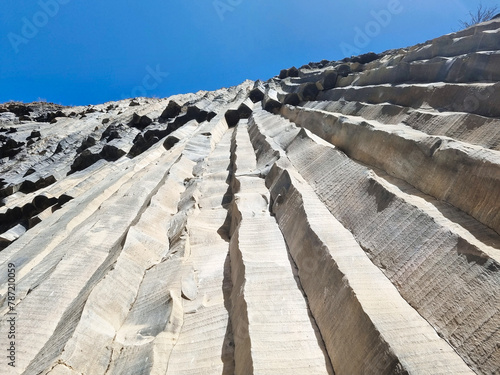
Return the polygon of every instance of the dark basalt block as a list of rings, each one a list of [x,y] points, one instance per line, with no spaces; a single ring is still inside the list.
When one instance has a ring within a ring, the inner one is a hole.
[[[281,79],[283,79],[287,78],[288,74],[288,73],[287,69],[282,69],[284,70],[281,70],[278,77]]]
[[[133,158],[139,155],[150,147],[148,143],[142,134],[138,134],[134,139],[132,148],[130,150],[128,155]]]
[[[295,67],[290,67],[292,68],[288,69],[287,74],[288,77],[299,77],[299,70]]]
[[[332,71],[327,73],[326,72],[325,76],[322,81],[322,85],[324,90],[328,90],[334,88],[336,85],[338,75],[336,72]]]
[[[302,100],[307,101],[312,101],[316,100],[316,98],[319,92],[319,90],[316,84],[317,83],[310,82],[302,85],[301,86],[299,94]]]
[[[352,73],[350,66],[345,64],[343,64],[336,67],[336,70],[339,76],[346,77],[350,74]]]
[[[6,136],[0,135],[0,141],[2,144],[0,147],[0,158],[4,158],[7,157],[12,158],[16,155],[22,151],[22,146],[26,145],[25,144],[24,142],[18,142],[11,138]]]
[[[33,199],[32,203],[39,213],[47,208],[57,204],[58,200],[58,199],[54,197],[50,198],[44,195],[38,195]]]
[[[44,178],[41,178],[36,181],[28,180],[23,181],[23,182],[20,187],[19,190],[20,191],[27,194],[38,190],[46,187],[56,182],[56,178],[52,175],[49,176]]]
[[[277,114],[281,108],[283,104],[276,100],[271,98],[267,98],[264,102],[264,107],[263,105],[264,110],[265,110],[271,113]]]
[[[117,160],[126,154],[127,153],[123,150],[113,145],[106,144],[103,148],[99,154],[101,157],[107,161],[115,161]]]
[[[168,136],[164,142],[163,145],[166,150],[170,150],[174,145],[178,143],[180,139],[174,136]]]
[[[108,126],[102,134],[101,137],[101,141],[105,140],[110,143],[113,139],[121,138],[120,133],[120,131],[123,131],[122,127],[124,125],[120,124],[118,125],[112,125]]]
[[[36,138],[41,138],[41,135],[40,131],[33,130],[31,133],[26,139],[29,140]]]
[[[80,146],[77,150],[77,153],[79,153],[95,145],[96,143],[96,139],[91,136],[88,136],[87,138],[83,140]],[[109,136],[110,137],[111,135],[111,131]]]
[[[19,104],[16,103],[8,105],[6,109],[4,108],[0,109],[0,112],[11,112],[15,114],[15,115],[19,117],[24,116],[29,116],[30,114],[33,110],[32,108],[23,104]]]
[[[299,105],[301,100],[300,99],[299,95],[296,93],[290,93],[285,96],[284,103],[285,104],[296,106]]]
[[[254,103],[255,103],[259,102],[263,100],[265,95],[263,91],[259,88],[255,88],[250,91],[249,96],[250,100]]]
[[[241,103],[237,110],[238,110],[238,114],[239,112],[240,119],[247,119],[251,116],[252,112],[252,111],[245,103]]]
[[[78,171],[84,170],[85,169],[97,162],[97,161],[102,159],[102,156],[99,154],[95,154],[93,153],[89,150],[84,150],[83,152],[76,157],[72,164],[70,168],[71,169],[68,175]]]
[[[225,118],[229,128],[236,126],[240,119],[240,114],[238,110],[236,110],[232,109],[234,110],[228,110],[225,114]]]
[[[214,112],[208,112],[207,116],[206,121],[210,122],[214,117],[216,117],[217,114]]]
[[[357,62],[361,64],[366,64],[370,62],[374,61],[380,58],[381,57],[377,54],[373,52],[369,52],[369,53],[364,54],[350,58],[351,62],[355,63]]]
[[[131,121],[128,125],[138,129],[141,130],[145,129],[145,128],[153,123],[152,119],[145,115],[141,116],[136,113],[134,113]]]
[[[48,112],[34,118],[34,121],[39,122],[48,122],[50,123],[55,120],[57,121],[56,118],[59,117],[66,117],[66,116],[61,110],[54,112]]]
[[[74,198],[66,194],[62,194],[58,199],[57,201],[57,205],[61,206],[70,201]]]
[[[162,113],[160,117],[161,122],[165,122],[169,120],[170,119],[177,117],[181,112],[182,107],[174,101],[170,101],[166,108],[165,109]]]
[[[288,69],[281,70],[279,76],[278,76],[280,79],[284,79],[288,77],[299,77],[299,71],[296,67],[292,67]]]

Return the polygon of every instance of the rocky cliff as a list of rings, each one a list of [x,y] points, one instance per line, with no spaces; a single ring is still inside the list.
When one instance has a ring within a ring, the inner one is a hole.
[[[160,99],[139,98],[84,107],[66,107],[43,103],[8,103],[0,106],[0,217],[1,373],[66,375],[89,374],[455,374],[500,374],[500,20],[495,20],[412,47],[287,69],[267,82],[246,82],[232,88]]]

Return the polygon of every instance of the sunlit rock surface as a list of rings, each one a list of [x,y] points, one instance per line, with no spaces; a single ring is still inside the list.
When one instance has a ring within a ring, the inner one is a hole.
[[[495,20],[409,48],[286,69],[267,82],[247,81],[236,87],[158,99],[139,98],[84,107],[66,107],[43,103],[8,103],[0,106],[0,309],[0,374],[131,374],[500,374],[500,20]]]

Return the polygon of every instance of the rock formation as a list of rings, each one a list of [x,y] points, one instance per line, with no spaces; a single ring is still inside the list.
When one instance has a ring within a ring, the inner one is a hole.
[[[139,98],[85,107],[64,107],[41,103],[10,103],[0,106],[0,219],[1,373],[66,375],[211,374],[500,374],[500,20],[494,20],[412,47],[286,69],[266,82],[247,81],[236,87],[158,99]]]

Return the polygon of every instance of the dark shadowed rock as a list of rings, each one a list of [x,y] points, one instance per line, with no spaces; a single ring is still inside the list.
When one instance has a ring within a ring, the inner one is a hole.
[[[10,228],[18,222],[23,218],[22,208],[20,207],[13,207],[15,208],[10,208],[5,211],[4,213],[0,213],[0,233]]]
[[[114,139],[121,138],[120,134],[123,130],[123,125],[121,124],[117,124],[119,125],[112,125],[108,126],[102,134],[101,136],[101,140],[105,140],[108,142],[112,141]]]
[[[66,116],[61,110],[54,112],[47,112],[40,115],[34,118],[34,121],[39,122],[48,122],[50,123],[55,120],[57,121],[56,118],[59,117],[66,117]]]
[[[345,64],[344,64],[337,66],[336,70],[339,76],[346,77],[351,73],[352,73],[350,66]]]
[[[153,123],[152,119],[145,115],[141,116],[136,113],[134,113],[132,119],[128,125],[136,128],[140,130],[142,130]]]
[[[139,155],[151,147],[171,132],[171,131],[167,126],[167,129],[152,129],[147,131],[143,134],[139,134],[134,138],[133,145],[128,154],[132,158]]]
[[[3,224],[10,224],[15,222],[21,220],[23,216],[21,207],[15,207],[8,209],[6,213],[0,216],[2,218],[0,222]]]
[[[230,110],[228,110],[225,114],[225,118],[229,128],[236,126],[240,119],[240,115],[238,110],[232,109]]]
[[[172,131],[176,130],[190,121],[195,120],[199,123],[207,120],[209,115],[208,111],[201,110],[196,106],[189,106],[185,115],[179,116],[175,118],[174,122],[169,124],[168,129]]]
[[[163,123],[170,119],[177,117],[181,112],[182,107],[174,101],[172,99],[168,104],[164,111],[162,113],[160,117]]]
[[[22,151],[22,146],[26,145],[25,144],[24,142],[18,142],[11,138],[6,136],[0,136],[0,158],[4,158],[7,157],[11,158],[18,154],[18,153]]]
[[[94,146],[96,143],[96,139],[91,136],[89,136],[83,140],[80,146],[77,150],[78,154],[79,153],[85,150],[90,147]],[[109,136],[111,136],[110,134]],[[110,133],[111,135],[111,132]]]
[[[296,67],[292,67],[288,69],[281,70],[279,76],[280,79],[284,79],[288,77],[298,77],[299,75],[299,71]]]
[[[327,73],[326,73],[322,81],[322,85],[324,90],[328,90],[333,88],[337,85],[336,84],[338,76],[337,72],[331,71]]]
[[[290,67],[292,68],[288,69],[287,74],[288,77],[298,77],[299,75],[299,70],[295,67]]]
[[[242,119],[246,119],[250,117],[252,113],[252,110],[244,103],[242,103],[237,109],[241,120]]]
[[[186,114],[188,121],[193,120],[197,120],[200,115],[201,111],[197,106],[190,106],[187,108],[187,112]]]
[[[371,52],[357,56],[351,58],[351,61],[355,63],[357,62],[361,64],[366,64],[375,60],[379,59],[380,57],[379,55],[373,52]]]
[[[273,113],[278,113],[282,106],[282,103],[278,100],[277,95],[277,94],[274,90],[270,90],[265,96],[263,100],[263,108],[267,111]]]
[[[49,206],[51,207],[51,211],[54,212],[60,209],[65,204],[70,201],[74,199],[75,198],[71,196],[66,194],[62,194],[57,198],[57,202],[53,206]]]
[[[67,144],[67,141],[65,140],[63,140],[58,143],[54,152],[54,154],[58,154],[64,151],[64,144]]]
[[[252,102],[255,103],[262,101],[265,95],[263,91],[259,87],[255,87],[257,88],[252,89],[249,94],[249,97]]]
[[[97,161],[102,159],[102,156],[99,154],[95,154],[91,152],[91,151],[87,149],[77,156],[73,162],[70,168],[71,168],[70,172],[67,174],[71,174],[75,172],[83,170],[87,168],[97,162]]]
[[[38,195],[33,199],[32,203],[39,213],[47,208],[52,206],[58,202],[58,199],[53,197],[50,198],[44,195]]]
[[[298,94],[296,93],[291,93],[286,95],[284,100],[284,104],[287,104],[291,105],[296,106],[300,104],[300,98]]]
[[[11,104],[7,105],[7,108],[2,108],[1,107],[0,112],[4,112],[6,111],[14,113],[15,115],[19,117],[24,116],[29,116],[30,114],[33,110],[32,108],[26,105],[18,103],[13,103],[15,104]]]
[[[61,206],[70,201],[74,198],[66,194],[62,194],[58,199],[57,204]]]
[[[309,83],[302,84],[299,92],[299,96],[302,100],[307,101],[312,101],[316,100],[316,98],[319,92],[319,90],[316,84],[317,83],[309,82]]]
[[[41,134],[40,131],[34,130],[33,130],[29,136],[28,135],[27,140],[37,138],[41,138]]]
[[[113,145],[107,144],[106,143],[100,153],[100,156],[104,159],[108,161],[115,161],[117,160],[126,154],[127,153],[123,150]]]
[[[28,176],[36,172],[37,171],[33,168],[29,168],[25,173],[23,176],[24,177]]]
[[[37,181],[27,180],[23,181],[23,182],[20,187],[19,190],[20,191],[27,194],[33,192],[51,185],[56,182],[56,178],[54,176],[50,175],[50,176],[43,178],[38,179]]]
[[[138,134],[134,139],[132,148],[130,150],[128,155],[133,158],[139,155],[148,149],[150,146],[142,134]]]
[[[22,214],[25,219],[32,217],[33,215],[37,213],[37,210],[33,203],[26,203],[22,208]]]
[[[170,150],[173,146],[179,142],[179,138],[178,138],[174,136],[168,136],[165,140],[163,144],[163,145],[166,150]]]
[[[144,133],[144,137],[147,142],[151,142],[155,137],[159,139],[163,138],[170,133],[168,129],[151,129],[153,130],[149,130]]]
[[[196,117],[195,118],[198,123],[203,123],[201,122],[207,121],[208,112],[204,110],[200,110],[196,115]]]
[[[210,122],[214,117],[216,117],[217,114],[214,112],[208,112],[206,119],[206,121]]]

